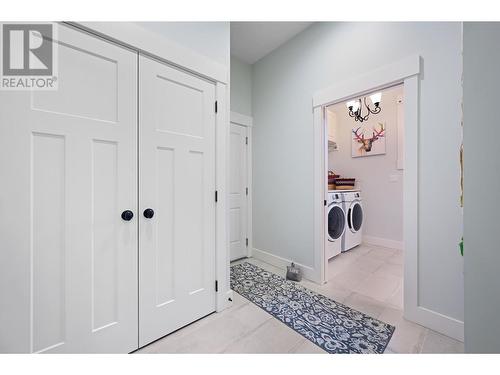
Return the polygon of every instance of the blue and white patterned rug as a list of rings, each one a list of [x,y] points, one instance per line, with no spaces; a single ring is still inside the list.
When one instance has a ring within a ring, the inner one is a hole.
[[[367,315],[310,290],[297,283],[288,280],[249,263],[244,263],[231,266],[230,284],[232,289],[329,353],[383,353],[387,346],[396,328]]]

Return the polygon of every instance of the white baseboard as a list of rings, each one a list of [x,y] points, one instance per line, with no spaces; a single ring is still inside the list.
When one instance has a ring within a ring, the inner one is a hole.
[[[367,235],[363,235],[363,242],[367,244],[371,244],[373,245],[395,249],[403,250],[404,248],[404,243],[403,241],[399,241],[383,238],[376,237]]]
[[[464,323],[451,317],[439,313],[420,306],[413,310],[410,306],[405,306],[405,318],[423,326],[431,329],[450,337],[463,342],[464,338]],[[281,269],[286,270],[286,266],[293,261],[253,247],[252,252],[253,257]],[[317,280],[318,273],[312,267],[303,265],[299,263],[295,262],[302,269],[304,278],[319,283],[321,282]],[[402,244],[398,247],[394,246],[394,243],[398,244],[398,241],[385,240],[375,242],[365,242],[380,246],[402,249]],[[376,237],[368,237],[371,239]]]
[[[281,269],[286,270],[286,268],[292,261],[292,260],[281,257],[265,251],[253,248],[252,252],[252,256],[257,259],[270,264]],[[303,273],[303,277],[314,282],[319,283],[318,277],[317,273],[312,267],[301,264],[297,262],[293,262],[300,267]]]
[[[405,308],[404,317],[409,320],[428,328],[443,334],[447,336],[462,342],[464,341],[464,322],[426,308],[418,305],[417,309]]]

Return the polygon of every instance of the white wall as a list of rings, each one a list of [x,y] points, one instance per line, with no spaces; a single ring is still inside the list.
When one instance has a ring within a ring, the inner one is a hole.
[[[231,57],[230,76],[230,102],[231,111],[237,112],[246,115],[251,116],[252,112],[252,67],[251,65],[241,61],[234,57]]]
[[[500,39],[500,23],[464,23],[464,184],[464,247],[465,271],[465,352],[488,353],[500,353],[500,325],[498,321],[500,314],[500,263],[499,234],[500,181],[499,177],[500,159],[498,155],[500,132],[498,117],[498,89],[500,85],[500,77],[497,70],[500,65],[500,50],[495,47]]]
[[[461,141],[460,121],[461,117],[461,23],[422,23],[319,23],[315,24],[253,66],[253,78],[252,107],[254,120],[253,137],[253,233],[254,247],[309,266],[313,266],[313,129],[312,96],[317,91],[341,81],[347,80],[408,56],[418,54],[423,57],[423,72],[420,84],[419,137],[419,209],[418,297],[420,306],[460,321],[463,321],[463,260],[458,251],[458,246],[462,233],[462,218],[459,203],[459,165],[458,152]]]
[[[143,28],[156,33],[168,39],[177,44],[184,46],[221,64],[227,67],[230,65],[230,27],[229,22],[137,22],[136,24]]]
[[[368,121],[363,123],[366,128],[377,127],[379,122],[384,123],[386,128],[385,134],[386,154],[352,158],[351,151],[352,129],[361,125],[349,116],[345,103],[340,103],[327,109],[336,113],[335,130],[335,137],[339,150],[329,152],[329,169],[342,176],[356,178],[356,187],[362,189],[363,206],[364,212],[363,235],[400,243],[403,239],[403,171],[397,169],[398,146],[397,141],[397,98],[403,94],[402,85],[394,88],[383,91],[381,107],[383,111],[376,115],[371,115]],[[391,177],[397,180],[391,182]]]

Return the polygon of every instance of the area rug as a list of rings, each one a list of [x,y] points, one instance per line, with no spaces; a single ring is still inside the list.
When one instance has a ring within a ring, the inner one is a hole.
[[[252,264],[247,262],[231,266],[230,284],[233,290],[329,353],[383,353],[387,346],[395,330],[394,326],[387,324],[306,288],[299,284],[285,279]]]

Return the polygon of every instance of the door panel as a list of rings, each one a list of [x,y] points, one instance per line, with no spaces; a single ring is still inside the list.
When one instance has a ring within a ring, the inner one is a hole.
[[[60,24],[58,32],[59,56],[58,91],[34,91],[0,92],[0,211],[0,235],[2,239],[0,257],[0,352],[129,352],[137,348],[137,219],[127,222],[121,219],[120,214],[125,208],[137,212],[137,54],[114,45]]]
[[[174,278],[175,274],[173,268],[175,264],[174,252],[175,248],[174,237],[175,230],[174,221],[174,199],[175,177],[174,150],[169,148],[163,148],[159,147],[156,149],[157,161],[157,174],[158,186],[157,190],[162,193],[157,195],[156,218],[161,221],[162,226],[160,231],[157,232],[157,245],[155,249],[156,257],[156,270],[157,274],[156,281],[156,305],[164,305],[174,300]]]
[[[66,319],[65,292],[67,286],[65,271],[65,215],[64,208],[66,204],[65,195],[65,139],[61,136],[34,133],[32,137],[33,162],[32,173],[32,206],[33,210],[32,223],[33,242],[32,261],[33,335],[33,351],[39,351],[49,347],[56,347],[64,344]]]
[[[247,197],[246,193],[247,183],[247,148],[246,144],[247,128],[243,126],[232,123],[230,125],[230,176],[229,193],[230,243],[230,256],[231,260],[238,259],[247,256],[246,237],[247,239]]]
[[[69,116],[86,118],[116,123],[118,119],[118,95],[117,90],[119,66],[120,62],[114,59],[107,52],[95,54],[93,49],[84,47],[71,42],[67,43],[62,39],[58,46],[58,60],[63,63],[58,67],[58,80],[65,83],[56,91],[37,91],[33,93],[32,108],[41,111],[63,114]],[[87,94],[85,100],[74,100],[83,93]]]
[[[117,321],[118,273],[117,267],[119,263],[117,237],[117,214],[120,209],[115,193],[118,189],[118,142],[96,141],[92,142],[93,181],[92,192],[93,196],[92,209],[93,236],[92,251],[92,312],[93,316],[92,323],[92,329],[96,331],[108,326]]]
[[[215,310],[215,125],[215,86],[211,83],[140,55],[140,85],[139,94],[140,122],[140,172],[139,176],[141,216],[139,222],[140,243],[139,298],[139,338],[142,346],[200,318]],[[152,218],[145,218],[142,214],[146,208],[151,208],[156,212]]]
[[[205,97],[204,92],[195,87],[191,87],[189,83],[185,83],[170,79],[164,75],[158,75],[154,87],[157,94],[162,97],[164,102],[156,108],[158,119],[170,118],[176,121],[159,121],[155,130],[173,134],[188,135],[196,137],[204,137],[204,131],[203,126],[204,108],[203,108]]]

